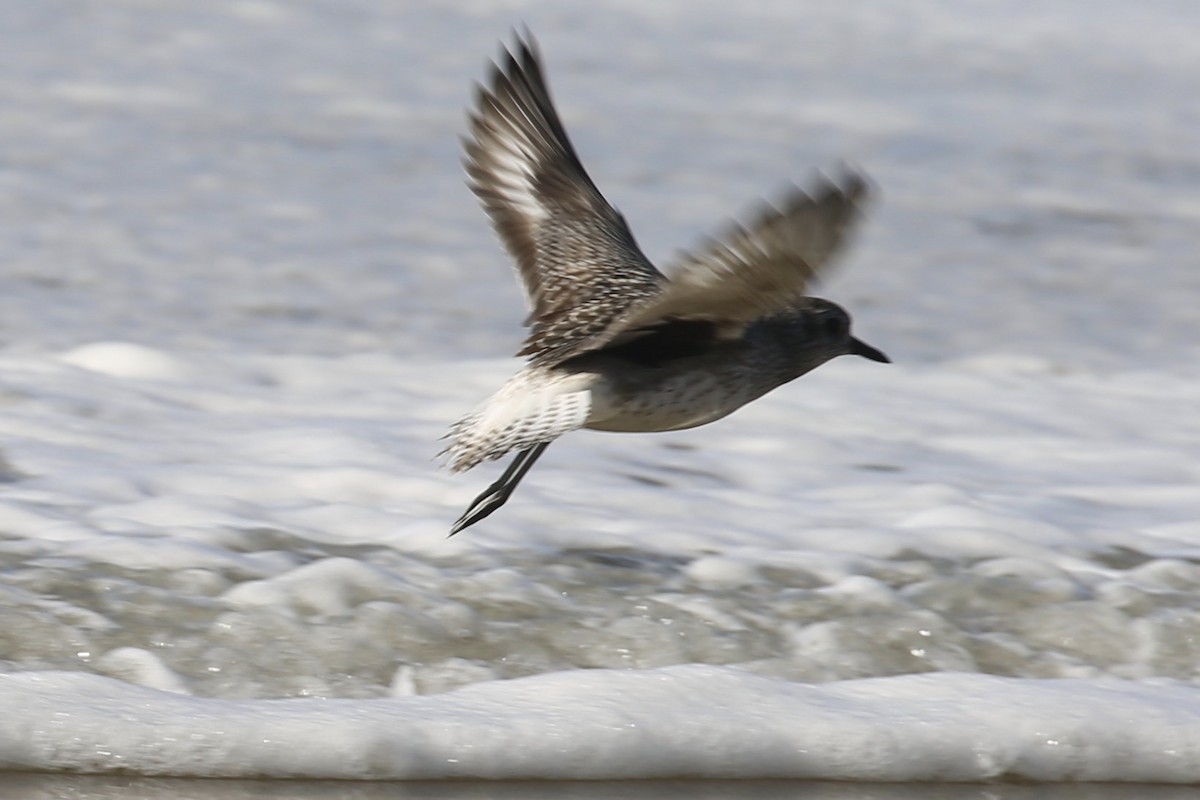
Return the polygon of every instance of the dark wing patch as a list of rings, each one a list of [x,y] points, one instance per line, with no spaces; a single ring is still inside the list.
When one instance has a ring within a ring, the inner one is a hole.
[[[658,367],[680,359],[704,354],[710,351],[718,338],[718,325],[704,320],[668,320],[656,325],[622,334],[618,343],[603,347],[599,353],[635,363],[643,366]]]

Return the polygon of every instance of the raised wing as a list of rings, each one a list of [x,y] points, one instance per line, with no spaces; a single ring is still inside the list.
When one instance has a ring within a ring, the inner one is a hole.
[[[732,335],[738,335],[747,323],[784,311],[804,295],[807,286],[842,245],[856,220],[869,190],[865,177],[849,171],[836,183],[824,178],[811,195],[795,188],[778,207],[766,206],[749,226],[735,225],[721,238],[708,241],[702,249],[686,254],[667,272],[670,281],[656,299],[631,313],[622,323],[626,331],[672,319],[711,320]]]
[[[519,355],[531,355],[535,362],[554,364],[588,349],[633,307],[642,305],[659,293],[664,279],[640,251],[622,216],[605,200],[583,168],[560,121],[545,84],[534,43],[527,36],[493,70],[489,88],[479,87],[476,110],[470,117],[471,138],[464,143],[470,187],[480,199],[502,241],[514,259],[532,309],[527,323],[533,327]]]

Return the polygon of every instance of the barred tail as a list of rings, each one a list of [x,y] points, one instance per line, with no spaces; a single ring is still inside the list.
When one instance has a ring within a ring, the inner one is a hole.
[[[518,373],[484,404],[452,426],[447,435],[451,442],[441,453],[448,458],[448,468],[454,472],[469,470],[484,461],[496,459],[515,449],[522,449],[553,440],[586,424],[591,408],[591,396],[589,375],[561,375],[534,368]]]

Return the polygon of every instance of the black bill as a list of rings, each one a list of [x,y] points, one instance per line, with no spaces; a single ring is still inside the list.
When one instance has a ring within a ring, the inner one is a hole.
[[[850,342],[850,354],[857,355],[875,361],[883,363],[891,363],[890,359],[881,351],[867,344],[856,338],[851,337]]]

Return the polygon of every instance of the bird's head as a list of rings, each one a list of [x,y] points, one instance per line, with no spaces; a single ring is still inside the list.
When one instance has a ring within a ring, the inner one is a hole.
[[[806,372],[833,358],[843,355],[855,355],[882,363],[890,363],[890,359],[882,352],[852,335],[850,315],[840,306],[830,301],[818,298],[805,298],[803,302],[788,312],[772,319],[773,326],[797,361],[797,366]]]

